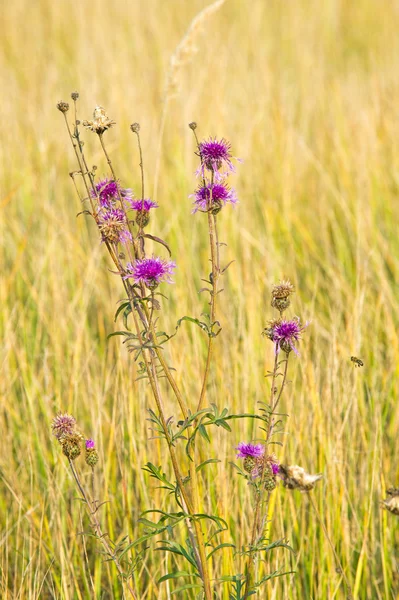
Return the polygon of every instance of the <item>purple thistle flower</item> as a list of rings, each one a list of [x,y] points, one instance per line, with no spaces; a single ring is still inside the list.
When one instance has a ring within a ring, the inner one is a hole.
[[[133,200],[129,202],[129,204],[130,208],[137,211],[141,211],[143,210],[147,212],[149,212],[151,208],[156,208],[160,206],[155,202],[150,199],[141,199],[139,200]]]
[[[234,172],[235,168],[231,159],[234,158],[231,153],[231,144],[223,138],[220,140],[210,137],[209,140],[205,140],[199,143],[199,153],[202,163],[195,174],[204,176],[205,170],[206,169],[215,173],[215,178],[220,179],[219,171],[225,166],[228,172]]]
[[[255,444],[240,442],[236,448],[238,451],[236,458],[245,458],[250,457],[255,458],[259,457],[263,455],[265,450],[264,446],[261,444]]]
[[[111,208],[119,198],[118,191],[122,199],[131,200],[132,198],[132,189],[122,188],[119,182],[113,180],[108,178],[104,178],[106,179],[101,180],[95,185],[95,189],[97,193],[99,200],[100,207]],[[93,199],[96,199],[96,194],[92,190],[90,193]]]
[[[126,267],[128,274],[123,277],[124,279],[133,278],[134,282],[137,283],[141,281],[150,289],[154,289],[162,282],[173,283],[171,277],[176,266],[175,261],[167,261],[155,256],[151,258],[138,259],[133,263],[128,263]]]
[[[71,415],[67,413],[64,414],[60,413],[55,416],[52,422],[52,431],[54,436],[59,440],[64,437],[73,435],[75,433],[76,423],[76,419]]]
[[[205,186],[199,186],[193,195],[189,196],[195,198],[194,203],[194,208],[192,213],[195,213],[200,210],[205,212],[209,209],[213,212],[219,212],[224,205],[228,203],[235,205],[238,201],[235,190],[221,183],[217,183],[213,184],[209,184]]]
[[[87,450],[91,450],[95,448],[95,444],[94,440],[90,438],[85,441],[85,445]]]
[[[293,350],[295,354],[299,355],[294,343],[299,341],[301,337],[301,334],[308,325],[308,323],[302,326],[300,324],[299,318],[291,320],[284,320],[276,323],[271,333],[272,337],[272,341],[276,343],[276,354],[281,349],[286,352]]]
[[[125,244],[131,241],[132,237],[128,227],[126,216],[123,210],[116,208],[109,208],[111,209],[101,211],[98,215],[98,226],[102,235],[103,241],[109,241],[115,243],[120,243]]]

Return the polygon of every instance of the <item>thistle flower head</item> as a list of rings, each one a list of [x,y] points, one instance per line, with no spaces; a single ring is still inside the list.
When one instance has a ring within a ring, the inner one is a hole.
[[[236,171],[232,161],[233,156],[231,153],[231,144],[223,138],[219,140],[211,137],[210,138],[199,143],[199,151],[198,153],[201,159],[201,164],[196,174],[204,176],[206,169],[213,172],[215,175],[215,179],[219,179],[221,169],[225,169],[227,173]]]
[[[152,258],[137,259],[134,263],[128,263],[126,266],[127,273],[124,277],[124,279],[132,278],[135,283],[142,282],[150,289],[153,290],[162,282],[173,283],[171,277],[177,264],[173,261],[167,261],[158,257],[153,256]]]
[[[213,184],[206,184],[198,187],[194,194],[189,197],[194,197],[194,207],[192,212],[195,213],[199,210],[205,212],[209,210],[216,215],[220,211],[222,207],[228,203],[235,205],[238,201],[236,193],[234,189],[230,189],[226,184],[220,183],[215,183]]]
[[[386,491],[388,496],[383,502],[383,507],[391,513],[399,516],[399,488],[391,488]]]
[[[63,414],[59,412],[53,420],[51,425],[53,434],[59,441],[64,437],[75,434],[76,423],[76,419],[71,415],[67,413]]]
[[[144,211],[148,212],[153,208],[158,208],[159,206],[156,202],[150,199],[141,199],[139,200],[133,200],[129,202],[129,205],[131,209],[138,211]]]
[[[276,344],[276,353],[278,353],[280,349],[287,353],[290,353],[292,349],[298,356],[298,352],[295,345],[301,338],[302,333],[309,323],[302,326],[301,325],[298,317],[291,320],[277,320],[275,326],[269,329],[269,334],[265,334]]]
[[[312,475],[308,473],[301,467],[297,465],[288,466],[286,465],[279,465],[279,475],[283,481],[283,485],[289,489],[298,489],[301,491],[309,491],[313,489],[317,481],[318,481],[324,476],[321,473]]]
[[[85,440],[85,444],[86,450],[93,450],[95,447],[95,443],[93,439],[90,438]]]
[[[120,243],[125,244],[132,240],[131,232],[129,232],[125,212],[118,208],[111,208],[98,212],[98,226],[102,236],[103,241],[108,241],[112,243]]]
[[[106,208],[112,208],[118,200],[120,194],[120,197],[128,202],[132,200],[132,190],[128,188],[123,188],[119,182],[108,178],[104,178],[95,185],[95,191],[91,189],[90,195],[94,200],[98,196],[100,206]]]
[[[281,315],[288,308],[290,304],[290,295],[296,290],[289,280],[285,281],[282,281],[272,287],[272,295],[271,306],[279,310]]]
[[[93,116],[93,120],[85,121],[83,123],[84,126],[99,135],[101,135],[112,126],[116,123],[107,117],[104,107],[98,106],[94,109]]]
[[[255,444],[240,442],[236,448],[238,452],[236,458],[244,458],[249,457],[256,458],[264,455],[265,449],[264,445],[260,444]]]
[[[79,432],[74,432],[74,433],[61,438],[60,441],[62,448],[63,453],[67,458],[71,460],[75,460],[81,453],[81,444],[84,438]]]

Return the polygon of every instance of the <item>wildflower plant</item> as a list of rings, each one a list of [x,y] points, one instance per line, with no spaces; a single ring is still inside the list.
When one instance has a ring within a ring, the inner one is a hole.
[[[208,381],[221,325],[217,317],[217,303],[221,290],[220,281],[232,261],[222,267],[218,220],[221,212],[238,203],[237,194],[228,181],[235,170],[236,159],[227,140],[213,137],[200,141],[197,136],[197,123],[188,125],[193,132],[199,165],[195,172],[197,182],[193,195],[193,213],[203,213],[207,229],[211,269],[200,292],[208,296],[210,310],[200,318],[185,315],[178,320],[174,333],[167,334],[161,327],[162,318],[161,289],[173,283],[176,264],[166,241],[148,231],[152,212],[159,204],[146,195],[139,123],[133,123],[130,128],[136,137],[142,188],[138,197],[118,179],[105,142],[108,132],[115,124],[102,107],[95,108],[92,120],[83,121],[83,125],[90,134],[96,135],[109,170],[108,175],[97,181],[97,167],[90,167],[84,150],[77,110],[78,93],[71,96],[73,101],[72,120],[69,120],[69,104],[61,101],[57,106],[64,118],[67,131],[75,153],[78,169],[70,174],[85,214],[95,221],[101,241],[115,266],[114,275],[119,277],[124,295],[114,319],[122,317],[126,329],[114,332],[108,337],[121,336],[139,368],[139,376],[149,383],[154,403],[149,409],[149,421],[152,432],[165,443],[173,476],[168,476],[164,467],[148,462],[143,468],[174,501],[174,509],[168,512],[164,508],[152,507],[145,511],[140,520],[145,527],[142,537],[132,541],[125,538],[117,547],[102,532],[94,486],[90,494],[85,488],[76,465],[78,459],[94,472],[100,459],[94,440],[84,437],[71,414],[58,414],[51,427],[68,461],[73,476],[87,509],[94,534],[119,573],[126,593],[137,599],[140,593],[133,585],[132,575],[152,538],[162,538],[157,549],[181,559],[179,570],[166,573],[159,581],[183,579],[184,583],[174,589],[174,593],[192,591],[198,598],[215,599],[219,585],[229,585],[230,600],[245,600],[257,592],[260,586],[283,573],[258,573],[259,556],[276,548],[289,548],[285,540],[269,541],[267,529],[269,499],[281,479],[291,488],[294,478],[271,449],[281,428],[281,416],[278,412],[279,403],[287,382],[288,363],[291,353],[298,355],[298,347],[306,327],[298,318],[282,318],[294,289],[289,280],[273,286],[271,306],[279,311],[279,316],[269,321],[263,333],[274,344],[274,368],[268,375],[272,379],[269,403],[261,402],[259,413],[231,414],[226,407],[207,406]],[[250,538],[247,545],[239,551],[233,543],[220,542],[218,536],[229,528],[222,516],[207,512],[200,492],[203,468],[219,460],[211,457],[203,461],[203,444],[209,444],[214,426],[230,432],[232,419],[251,418],[260,424],[263,435],[259,440],[241,442],[236,446],[237,458],[243,464],[234,466],[247,481],[253,493],[254,510]],[[196,399],[186,397],[180,388],[164,355],[165,346],[176,335],[184,322],[198,326],[207,338],[206,358]],[[212,574],[214,554],[233,548],[238,559],[246,561],[245,572],[231,575]],[[172,417],[165,414],[165,387],[160,385],[160,378],[165,380],[168,394],[175,400],[176,412]],[[160,254],[149,254],[146,245],[148,239],[158,245]]]

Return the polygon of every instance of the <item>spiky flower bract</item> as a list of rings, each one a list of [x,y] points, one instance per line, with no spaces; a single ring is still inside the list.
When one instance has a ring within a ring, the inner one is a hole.
[[[114,243],[120,243],[125,244],[132,240],[132,236],[128,229],[127,219],[124,211],[118,208],[112,208],[100,212],[98,216],[98,226],[102,235],[103,241],[108,241]]]
[[[173,261],[168,261],[154,256],[150,258],[138,259],[133,263],[128,263],[126,266],[127,273],[124,277],[124,279],[132,278],[135,283],[143,282],[149,289],[153,290],[162,282],[173,283],[171,277],[173,274],[177,264]]]
[[[308,322],[301,326],[299,318],[296,318],[291,320],[279,320],[274,327],[270,328],[268,333],[266,335],[276,344],[276,353],[278,353],[280,349],[287,353],[291,352],[292,349],[295,354],[299,354],[295,345],[301,338],[301,334],[307,326]]]
[[[132,200],[132,190],[128,188],[123,188],[119,182],[108,178],[104,178],[95,185],[95,192],[91,189],[91,195],[93,199],[98,197],[100,206],[107,208],[112,208],[119,199],[119,195],[123,199],[130,201]]]
[[[66,436],[73,435],[75,431],[76,427],[76,419],[71,415],[67,413],[63,414],[59,412],[53,420],[51,425],[52,429],[53,435],[59,440]]]
[[[228,172],[234,172],[235,168],[232,162],[231,145],[228,141],[223,138],[219,140],[211,137],[210,138],[199,143],[199,153],[201,160],[201,164],[197,172],[198,175],[204,176],[206,169],[213,172],[217,178],[220,177],[220,171],[224,168],[228,174]]]
[[[213,183],[215,184],[210,184],[199,186],[193,195],[189,196],[194,198],[194,207],[192,212],[195,213],[199,210],[205,212],[209,210],[215,214],[219,212],[223,206],[229,203],[235,205],[238,201],[235,190],[222,183]]]

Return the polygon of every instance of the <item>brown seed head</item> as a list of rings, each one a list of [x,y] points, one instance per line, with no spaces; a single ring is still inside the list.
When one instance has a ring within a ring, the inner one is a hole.
[[[295,290],[295,288],[288,279],[287,281],[282,281],[277,284],[273,285],[272,292],[272,297],[275,298],[288,298]]]
[[[193,130],[194,131],[197,127],[197,123],[195,122],[190,122],[189,124],[189,128]]]
[[[319,480],[324,476],[321,473],[312,475],[308,473],[301,467],[297,465],[287,466],[289,465],[280,465],[279,475],[280,475],[283,481],[283,485],[289,489],[298,489],[303,492],[312,490],[318,480]]]
[[[72,100],[76,102],[77,101],[79,97],[79,93],[77,92],[72,92],[71,95]]]
[[[132,132],[138,134],[140,131],[140,124],[136,122],[132,124],[131,123],[130,129],[131,127]]]
[[[108,118],[105,111],[103,107],[99,106],[94,109],[93,120],[89,121],[84,121],[83,124],[84,126],[99,135],[103,134],[103,133],[116,123]]]
[[[61,101],[57,103],[57,109],[63,113],[66,113],[69,109],[69,105],[67,102]]]

